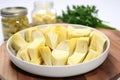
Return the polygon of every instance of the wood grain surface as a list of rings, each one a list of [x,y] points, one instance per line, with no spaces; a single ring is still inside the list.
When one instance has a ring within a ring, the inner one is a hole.
[[[94,70],[90,72],[80,75],[64,78],[54,78],[39,76],[28,73],[20,69],[13,64],[10,60],[8,56],[8,53],[5,46],[6,44],[6,42],[3,43],[0,48],[0,78],[1,76],[5,79],[3,80],[117,80],[120,76],[120,31],[114,30],[102,29],[98,29],[107,35],[109,37],[111,44],[109,51],[109,54],[107,58],[104,63]],[[1,78],[0,80],[2,80]]]

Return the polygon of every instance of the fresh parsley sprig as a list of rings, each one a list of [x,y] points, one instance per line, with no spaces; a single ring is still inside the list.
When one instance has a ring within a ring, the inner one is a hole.
[[[68,5],[67,7],[67,11],[65,12],[66,11],[62,11],[62,15],[61,16],[57,16],[57,19],[63,22],[67,23],[76,24],[80,24],[88,26],[95,28],[96,27],[106,28],[111,29],[116,29],[112,27],[105,24],[103,24],[103,21],[97,17],[98,9],[96,9],[96,6],[92,6],[86,5],[88,6],[80,5],[82,6],[76,5],[78,6],[73,5],[72,8],[72,10]]]

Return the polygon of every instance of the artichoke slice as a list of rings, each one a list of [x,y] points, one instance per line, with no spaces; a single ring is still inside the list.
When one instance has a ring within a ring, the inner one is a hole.
[[[42,62],[41,56],[39,51],[39,47],[43,45],[45,45],[43,40],[37,39],[36,39],[32,42],[31,42],[28,48],[28,52],[30,56],[31,60],[31,63],[37,64],[41,64]]]
[[[18,52],[18,50],[28,44],[24,39],[19,33],[15,33],[17,34],[14,34],[11,40],[11,45],[13,49],[17,52]]]
[[[52,65],[52,54],[50,48],[47,46],[40,46],[39,51],[40,49],[40,53],[45,65]]]
[[[85,57],[87,53],[88,49],[89,41],[89,37],[81,37],[77,39],[76,46],[74,53],[68,58],[68,60],[67,64],[70,65],[81,63]]]
[[[69,45],[67,40],[63,41],[60,43],[58,45],[54,50],[53,48],[52,55],[52,59],[53,65],[66,65],[67,60],[69,55],[69,49],[70,51]]]
[[[99,32],[98,31],[94,31],[92,35],[90,46],[90,49],[92,49],[98,53],[98,55],[102,53],[103,52],[106,41],[106,40],[103,35]]]
[[[82,28],[80,29],[69,26],[68,25],[67,31],[68,29],[68,39],[75,38],[84,37],[88,37],[90,35],[91,29],[87,28]]]

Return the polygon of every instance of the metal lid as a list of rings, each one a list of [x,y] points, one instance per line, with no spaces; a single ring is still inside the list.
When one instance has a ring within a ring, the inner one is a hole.
[[[1,9],[0,13],[1,11],[1,16],[8,17],[13,17],[22,15],[26,15],[27,13],[27,8],[23,7],[8,7]]]

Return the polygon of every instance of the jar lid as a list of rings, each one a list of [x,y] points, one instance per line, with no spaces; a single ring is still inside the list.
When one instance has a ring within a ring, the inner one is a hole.
[[[1,9],[0,13],[1,11],[1,16],[8,17],[14,17],[22,15],[26,15],[27,13],[27,8],[23,7],[8,7]]]

